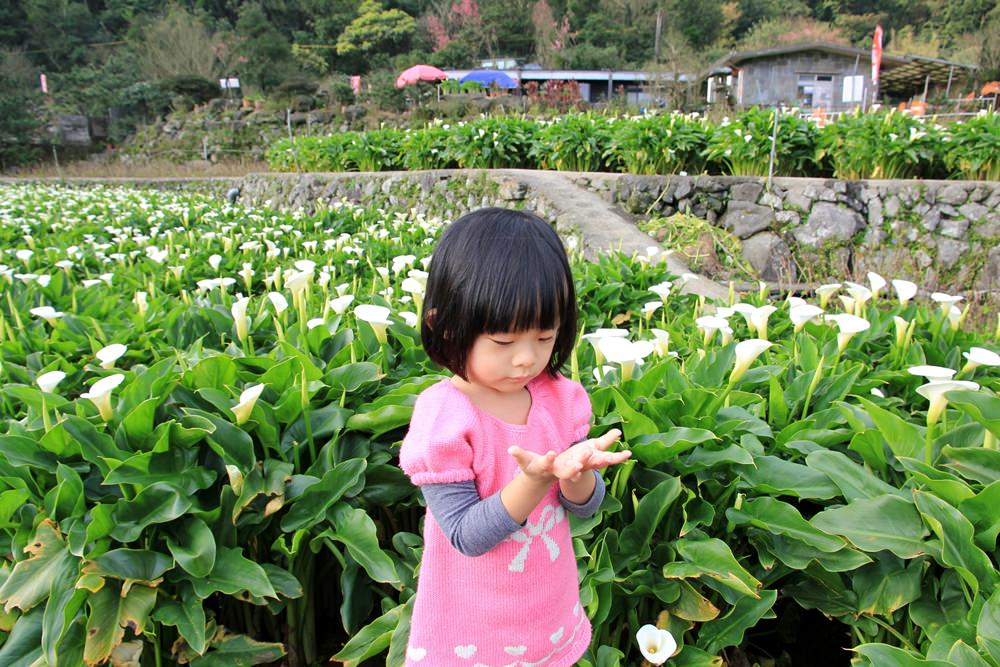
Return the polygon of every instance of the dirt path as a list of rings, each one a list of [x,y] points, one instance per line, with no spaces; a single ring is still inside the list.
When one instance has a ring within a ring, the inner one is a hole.
[[[669,248],[664,248],[649,236],[637,228],[628,214],[591,191],[577,185],[571,179],[572,174],[564,172],[506,169],[490,171],[493,178],[514,180],[527,187],[529,191],[541,200],[543,210],[538,212],[554,219],[558,228],[576,230],[582,239],[586,258],[594,258],[598,253],[611,249],[631,253],[645,254],[649,246],[659,246],[663,252],[657,256],[667,263],[670,272],[679,276],[691,271]],[[683,291],[720,299],[728,295],[727,289],[709,279],[699,276],[686,282]]]

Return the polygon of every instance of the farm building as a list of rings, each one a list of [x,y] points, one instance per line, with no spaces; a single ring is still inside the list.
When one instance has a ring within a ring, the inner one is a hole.
[[[847,110],[859,106],[866,107],[872,103],[872,55],[870,50],[835,44],[817,42],[729,54],[712,65],[707,78],[707,102],[712,103],[727,99],[737,107],[788,105],[804,109]],[[928,100],[937,97],[957,97],[963,95],[976,66],[920,56],[904,56],[884,54],[882,60],[878,96],[880,102],[894,103],[916,99]]]

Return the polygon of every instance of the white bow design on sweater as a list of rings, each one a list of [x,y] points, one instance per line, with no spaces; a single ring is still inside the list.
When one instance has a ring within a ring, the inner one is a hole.
[[[560,554],[559,546],[548,534],[557,524],[565,519],[565,509],[560,505],[556,507],[548,505],[543,508],[538,523],[534,524],[528,521],[526,527],[510,536],[513,541],[523,543],[522,547],[507,568],[512,572],[523,572],[530,549],[535,537],[540,537],[548,550],[551,561],[555,561]]]

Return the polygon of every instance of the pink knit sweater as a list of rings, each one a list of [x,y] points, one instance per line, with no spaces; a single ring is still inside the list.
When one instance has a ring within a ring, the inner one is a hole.
[[[576,562],[566,513],[558,499],[558,485],[554,483],[521,530],[480,557],[466,557],[453,547],[430,513],[425,516],[424,545],[405,665],[409,667],[565,667],[575,664],[590,642],[591,626],[580,604]],[[416,485],[474,480],[482,498],[498,493],[520,470],[506,449],[515,444],[533,452],[560,451],[589,434],[590,402],[582,386],[561,376],[553,378],[544,372],[527,384],[532,400],[526,425],[511,425],[475,407],[467,397],[447,379],[427,388],[418,398],[400,454],[401,467]]]

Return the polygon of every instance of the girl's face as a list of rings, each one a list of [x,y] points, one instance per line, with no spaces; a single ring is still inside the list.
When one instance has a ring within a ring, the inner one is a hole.
[[[532,379],[545,370],[551,358],[556,340],[557,329],[536,329],[517,332],[480,334],[476,339],[467,357],[465,372],[470,384],[505,394],[520,391]]]

